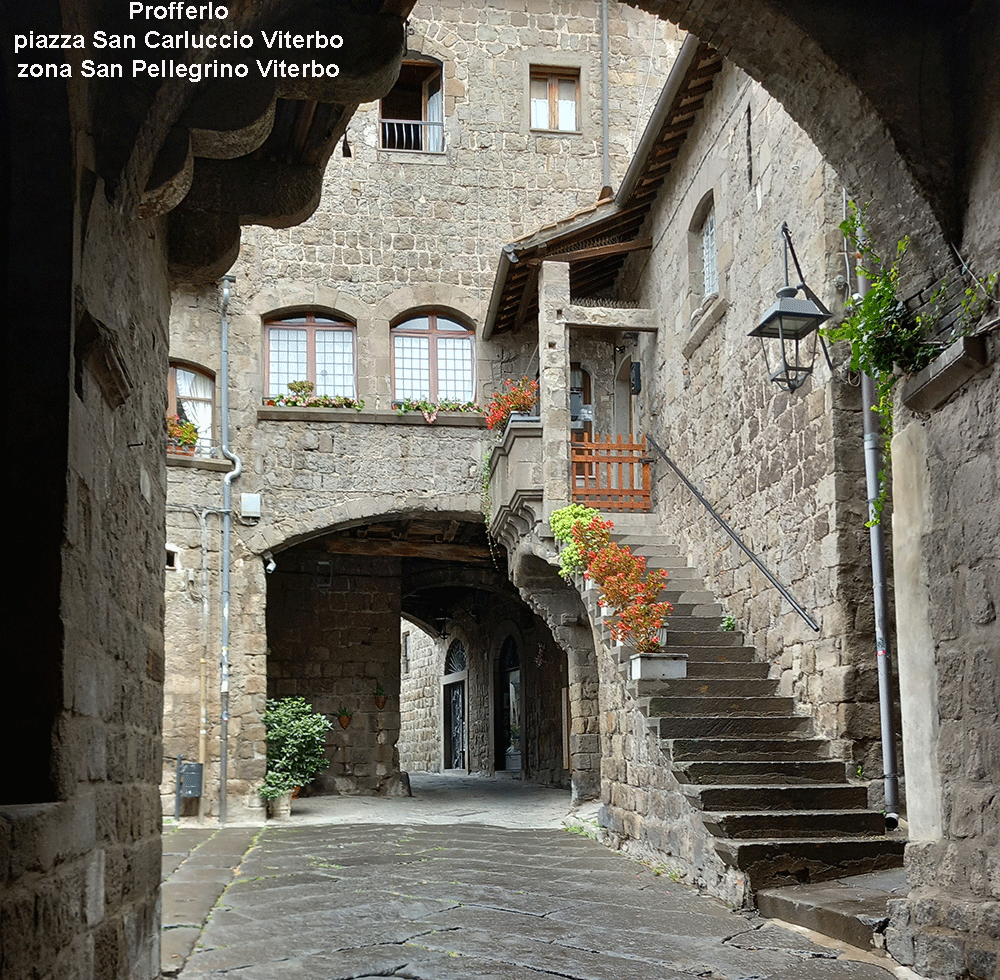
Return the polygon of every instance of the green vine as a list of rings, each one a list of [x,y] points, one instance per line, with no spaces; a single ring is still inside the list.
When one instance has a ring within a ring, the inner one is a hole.
[[[550,517],[549,522],[554,538],[563,545],[560,555],[560,576],[567,580],[576,574],[583,572],[587,565],[585,558],[573,537],[573,527],[577,525],[588,525],[594,517],[600,517],[599,511],[577,504],[572,504],[554,511]]]
[[[925,341],[925,325],[920,318],[912,316],[898,297],[900,265],[909,245],[907,236],[897,243],[895,260],[887,267],[878,257],[864,233],[863,223],[864,209],[858,209],[852,202],[848,218],[840,226],[858,259],[860,272],[870,283],[864,296],[855,295],[846,307],[844,319],[838,324],[820,330],[822,335],[832,342],[846,340],[851,348],[850,370],[868,375],[875,383],[876,397],[873,409],[880,418],[884,437],[883,442],[882,467],[878,475],[879,487],[867,528],[880,523],[888,488],[893,417],[892,391],[897,379],[895,366],[906,372],[915,372],[927,365],[940,350],[942,345]]]
[[[948,340],[928,340],[934,326],[948,310],[947,289],[942,285],[921,314],[913,315],[899,298],[900,265],[909,247],[909,238],[905,237],[897,243],[895,259],[889,266],[879,258],[865,234],[863,223],[865,208],[860,209],[851,202],[848,218],[839,226],[858,258],[858,271],[870,282],[865,296],[856,296],[847,305],[844,319],[838,324],[820,330],[830,342],[848,341],[851,349],[850,369],[868,374],[875,382],[876,398],[873,409],[881,420],[883,432],[883,467],[879,473],[879,492],[872,506],[872,515],[866,526],[879,524],[887,494],[890,469],[894,406],[892,392],[900,373],[911,374],[922,370],[953,340],[970,332],[978,320],[994,305],[999,274],[995,271],[983,282],[977,280],[967,288],[958,308],[958,314]]]

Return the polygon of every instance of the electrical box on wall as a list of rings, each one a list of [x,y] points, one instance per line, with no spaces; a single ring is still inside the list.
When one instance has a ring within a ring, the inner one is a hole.
[[[244,519],[259,519],[261,516],[261,495],[254,493],[241,493],[241,514]]]

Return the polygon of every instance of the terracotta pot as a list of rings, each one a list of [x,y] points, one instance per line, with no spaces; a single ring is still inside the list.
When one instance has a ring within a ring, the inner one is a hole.
[[[342,728],[345,729],[349,726],[351,720],[351,716],[338,715],[338,720]]]
[[[376,705],[379,710],[383,710],[387,702],[387,695],[375,695],[374,698]]]
[[[298,799],[300,794],[301,788],[300,786],[295,786],[291,792],[291,799]]]

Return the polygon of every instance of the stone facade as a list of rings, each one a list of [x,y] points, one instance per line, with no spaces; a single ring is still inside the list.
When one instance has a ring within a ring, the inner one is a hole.
[[[794,697],[842,752],[851,770],[872,779],[872,805],[880,807],[881,763],[875,656],[859,388],[843,366],[832,373],[818,351],[813,376],[792,395],[770,383],[760,341],[747,337],[783,283],[781,224],[787,220],[806,281],[832,311],[843,307],[845,270],[838,227],[844,211],[843,186],[799,127],[744,74],[729,66],[720,75],[675,165],[678,179],[668,178],[647,228],[658,247],[629,260],[620,291],[659,313],[660,329],[654,341],[642,337],[635,353],[649,382],[635,403],[636,428],[654,438],[821,627],[817,635],[765,579],[661,460],[655,463],[654,491],[663,530],[681,543],[690,561],[781,680],[781,694]],[[718,274],[717,293],[706,297],[701,272],[699,225],[710,206],[714,211]],[[777,341],[768,352],[773,370]]]
[[[475,399],[485,403],[504,378],[535,372],[538,357],[532,336],[482,342],[481,327],[498,249],[506,240],[595,201],[601,189],[600,5],[481,12],[442,3],[412,19],[408,58],[439,61],[444,85],[443,153],[380,149],[379,103],[361,106],[348,131],[352,155],[331,158],[322,200],[313,218],[295,229],[245,229],[229,311],[231,445],[244,469],[233,489],[238,509],[242,492],[261,494],[261,518],[236,517],[233,534],[230,721],[231,754],[227,792],[233,812],[255,819],[261,814],[254,790],[264,774],[264,745],[259,738],[265,692],[288,691],[269,663],[277,588],[263,570],[265,552],[275,555],[279,575],[291,551],[327,534],[385,518],[481,521],[482,460],[492,440],[478,415],[442,415],[431,426],[417,413],[395,412],[390,326],[413,311],[439,310],[475,328]],[[168,658],[163,807],[171,812],[176,755],[204,761],[206,794],[196,808],[203,817],[218,813],[219,696],[218,605],[221,475],[213,460],[171,458],[167,539],[177,549],[167,586]],[[365,409],[295,409],[262,405],[266,369],[261,323],[270,317],[310,310],[350,320],[355,329],[357,394]],[[610,166],[617,181],[628,163],[636,115],[653,96],[642,79],[668,69],[680,36],[672,27],[626,7],[612,7],[610,19]],[[561,693],[568,665],[552,654],[545,670],[527,666],[524,690],[545,691],[543,714],[530,705],[524,721],[541,740],[523,755],[525,773],[555,785],[568,784],[563,758]],[[219,301],[216,290],[181,286],[174,295],[170,358],[214,375],[219,406]],[[490,631],[480,623],[470,647],[470,770],[492,772],[496,762],[492,740],[495,650]],[[530,67],[579,72],[579,122],[574,133],[534,132],[528,124]],[[403,724],[403,765],[439,767],[441,732],[408,735]],[[610,372],[601,345],[583,344],[578,352],[591,370],[598,414],[608,417]],[[533,620],[519,627],[530,650],[553,641],[543,625]],[[426,707],[441,719],[440,677],[425,681]],[[328,691],[299,677],[296,691],[326,705]],[[580,757],[581,773],[597,771],[594,750]],[[351,575],[339,556],[333,555],[334,575]],[[514,603],[505,615],[519,622],[526,610]],[[364,777],[353,788],[369,792],[375,788]],[[346,788],[333,771],[333,784],[313,789]],[[398,667],[389,696],[397,698]]]

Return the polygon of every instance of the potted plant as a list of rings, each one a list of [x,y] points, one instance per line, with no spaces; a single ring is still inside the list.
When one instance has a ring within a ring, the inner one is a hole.
[[[313,711],[312,706],[299,696],[280,699],[268,699],[263,719],[267,732],[267,773],[259,795],[271,805],[272,815],[289,807],[292,790],[308,783],[330,765],[325,753],[326,733],[332,727],[325,715]],[[289,798],[286,805],[283,800],[285,796]]]
[[[347,708],[342,706],[337,713],[338,720],[342,728],[345,729],[349,726],[353,713]]]
[[[488,428],[502,432],[512,413],[533,413],[540,386],[537,381],[524,376],[517,383],[510,379],[504,381],[504,390],[494,395],[487,410],[486,419]]]
[[[199,436],[198,427],[191,421],[181,418],[177,415],[166,415],[168,434],[168,451],[181,455],[193,456]]]
[[[387,695],[379,682],[377,682],[374,694],[374,699],[377,707],[380,711],[385,708],[387,701]]]

